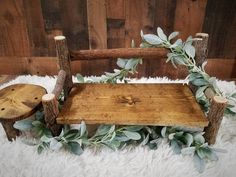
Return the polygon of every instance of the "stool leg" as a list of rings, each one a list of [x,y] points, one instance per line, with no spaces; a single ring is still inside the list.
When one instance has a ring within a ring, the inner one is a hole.
[[[15,129],[13,126],[15,122],[1,122],[6,134],[9,141],[13,141],[11,140],[16,139],[16,137],[20,134],[19,130]]]

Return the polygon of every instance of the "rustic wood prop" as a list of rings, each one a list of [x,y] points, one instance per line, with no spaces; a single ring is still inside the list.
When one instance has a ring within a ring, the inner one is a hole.
[[[19,136],[19,131],[13,128],[13,123],[14,125],[15,121],[21,120],[26,118],[33,114],[41,104],[41,100],[42,96],[46,93],[46,91],[43,87],[35,85],[27,84],[16,84],[7,87],[1,90],[0,91],[0,121],[2,124],[7,136],[9,140],[15,139],[18,134]]]
[[[209,125],[204,129],[205,133],[204,136],[206,140],[209,144],[215,144],[218,131],[220,127],[221,122],[223,118],[224,113],[227,103],[227,99],[223,97],[218,96],[214,96],[211,101],[211,105],[210,110],[207,117],[209,121]]]
[[[202,64],[206,61],[207,57],[207,53],[208,39],[209,35],[206,33],[196,33],[195,38],[193,40],[193,45],[196,51],[195,54],[195,59],[197,66],[202,66]],[[195,94],[197,89],[194,85],[193,86],[190,82],[189,85],[194,95]]]
[[[165,58],[168,52],[168,50],[164,48],[121,48],[117,49],[103,49],[87,50],[75,51],[71,51],[71,59],[72,61],[77,60],[91,60],[108,59],[127,58],[148,57],[152,57],[149,59]]]
[[[62,127],[62,126],[57,124],[56,121],[56,119],[59,113],[58,104],[58,99],[61,93],[62,92],[66,77],[66,73],[64,70],[60,70],[58,76],[54,90],[51,93],[43,95],[42,99],[42,103],[43,105],[45,118],[46,126],[51,130],[53,135],[55,135],[55,136],[60,134]]]
[[[64,91],[64,95],[65,99],[66,99],[69,93],[72,86],[73,85],[71,72],[70,59],[69,53],[66,41],[66,38],[63,36],[57,36],[53,39],[55,39],[56,50],[57,52],[58,60],[58,64],[60,69],[65,71],[66,73],[65,83],[63,86]]]
[[[175,84],[130,84],[120,85],[98,84],[80,84],[75,86],[70,94],[69,93],[72,87],[72,82],[70,64],[70,58],[66,44],[66,40],[64,36],[57,36],[55,39],[60,68],[66,72],[65,83],[61,82],[55,88],[59,92],[63,84],[66,98],[69,95],[59,116],[55,94],[47,95],[43,97],[43,103],[48,121],[49,127],[53,132],[53,126],[59,123],[64,124],[79,123],[83,120],[89,124],[107,124],[130,125],[153,125],[170,126],[205,127],[205,137],[210,144],[214,143],[223,115],[227,99],[216,96],[214,92],[209,87],[205,92],[206,96],[211,100],[211,107],[208,117],[209,125],[193,95],[186,86]],[[92,50],[71,52],[72,60],[91,60],[108,58],[127,57],[164,57],[167,51],[163,49],[154,48],[156,49],[112,49]],[[202,33],[197,33],[196,38],[193,43],[196,49],[196,61],[199,66],[206,60],[207,54],[207,50],[208,34]],[[194,94],[196,89],[192,84],[190,86]]]

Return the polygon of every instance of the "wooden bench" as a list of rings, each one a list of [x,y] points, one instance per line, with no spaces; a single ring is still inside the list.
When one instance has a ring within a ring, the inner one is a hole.
[[[200,129],[205,131],[205,138],[209,144],[214,144],[219,127],[222,119],[227,99],[215,95],[211,89],[206,89],[205,94],[211,101],[211,106],[208,116],[206,117],[195,99],[195,89],[192,85],[189,86],[181,84],[90,84],[73,84],[71,72],[71,61],[78,60],[95,60],[109,58],[111,59],[121,57],[125,58],[140,57],[165,58],[168,51],[162,48],[149,48],[143,49],[139,48],[117,49],[88,50],[74,51],[69,51],[66,42],[65,36],[56,36],[55,41],[58,58],[59,71],[57,81],[53,91],[50,93],[43,95],[42,100],[45,115],[45,119],[48,129],[49,127],[54,135],[58,135],[62,128],[61,124],[70,124],[79,123],[83,120],[87,124],[96,124],[141,125],[170,126],[181,126]],[[196,49],[196,62],[199,66],[206,60],[207,52],[207,48],[208,34],[202,33],[197,33],[194,41],[194,45]],[[62,91],[64,92],[65,102],[60,113],[58,109],[58,97]]]
[[[55,88],[52,94],[47,94],[42,97],[42,100],[45,112],[45,118],[48,126],[54,134],[59,134],[60,130],[60,124],[70,124],[79,123],[83,120],[88,124],[106,124],[129,125],[144,125],[167,126],[179,126],[204,129],[206,141],[210,144],[214,144],[223,115],[227,101],[225,98],[218,96],[210,89],[205,90],[205,94],[211,103],[210,109],[207,118],[196,101],[194,96],[196,89],[191,84],[189,89],[188,85],[178,84],[89,84],[73,84],[71,73],[71,61],[78,60],[95,60],[108,58],[112,59],[121,57],[125,58],[140,57],[151,57],[156,59],[166,57],[168,50],[161,48],[153,48],[143,49],[139,48],[119,49],[86,50],[76,51],[69,51],[66,42],[65,36],[56,36],[55,40],[58,59],[59,70],[58,79]],[[199,66],[206,60],[207,52],[208,34],[204,33],[197,33],[193,44],[196,50],[196,62]],[[63,89],[66,100],[60,114],[57,105],[57,98]]]

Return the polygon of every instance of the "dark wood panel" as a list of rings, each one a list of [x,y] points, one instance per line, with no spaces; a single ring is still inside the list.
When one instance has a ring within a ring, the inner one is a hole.
[[[176,3],[175,15],[174,30],[181,32],[179,37],[185,40],[189,35],[195,36],[195,33],[203,31],[202,30],[202,29],[205,13],[206,3],[207,5],[207,0],[177,0]]]
[[[157,27],[161,27],[167,35],[174,31],[175,10],[176,6],[176,0],[156,0],[155,4],[154,17],[154,27],[153,31],[156,35],[157,31]],[[155,75],[158,70],[160,70],[160,67],[162,67],[159,62],[155,60],[151,62],[147,61],[143,61],[146,62],[146,74],[151,76]],[[178,75],[178,70],[172,70],[171,72],[176,74],[174,75]]]
[[[26,20],[27,25],[30,44],[30,48],[31,56],[44,56],[48,55],[48,43],[46,34],[45,29],[42,13],[41,8],[41,1],[39,0],[33,0],[35,1],[28,0],[24,0],[24,5]]]
[[[27,29],[24,9],[23,2],[22,0],[15,1],[13,0],[1,0],[0,11],[0,56],[29,56],[30,54],[30,47],[29,38],[27,33]]]
[[[140,32],[142,29],[144,33],[153,33],[154,31],[154,18],[155,4],[155,0],[145,0],[147,1],[139,0],[129,0],[125,1],[125,14],[126,18],[125,25],[125,47],[129,47],[131,46],[131,42],[133,39],[135,43],[138,47],[141,42]],[[146,66],[150,65],[148,60],[143,63],[144,66],[141,68],[139,68],[139,75],[144,75],[144,73],[148,70]]]
[[[45,30],[48,32],[52,31],[53,30],[62,30],[61,14],[60,9],[59,0],[41,0],[41,4],[43,17],[45,26]]]
[[[211,57],[228,58],[236,58],[236,1],[234,0],[223,1],[221,0],[208,0],[207,6],[206,9],[206,14],[204,22],[203,31],[207,33],[209,33],[210,38],[209,39],[209,56]]]
[[[107,34],[106,13],[106,4],[105,0],[87,0],[88,23],[89,39],[89,43],[90,49],[103,49],[107,48]],[[102,74],[104,70],[109,70],[109,62],[106,60],[102,60],[104,61],[98,62],[96,61],[87,63],[83,69],[85,69],[88,75],[91,75],[93,73]]]
[[[106,8],[107,18],[112,19],[125,19],[125,0],[106,0]]]
[[[86,6],[87,6],[86,0],[69,0],[65,1],[60,1],[60,7],[61,13],[60,13],[62,21],[63,34],[65,35],[67,39],[68,47],[72,50],[84,49],[88,49],[89,48],[88,31],[87,14],[87,10]]]
[[[174,31],[174,26],[175,14],[176,4],[176,0],[156,0],[155,14],[155,18],[153,19],[155,20],[154,27],[160,27],[168,34],[169,34]]]

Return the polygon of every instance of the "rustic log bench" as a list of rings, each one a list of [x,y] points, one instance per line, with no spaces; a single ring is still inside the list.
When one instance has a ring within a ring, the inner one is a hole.
[[[225,98],[218,96],[210,89],[205,90],[205,94],[211,103],[210,109],[207,118],[196,101],[194,96],[196,89],[193,85],[173,84],[92,84],[84,83],[78,84],[73,84],[71,72],[71,61],[78,60],[89,60],[124,57],[125,58],[140,57],[165,58],[168,50],[161,48],[139,48],[117,49],[69,51],[66,42],[65,36],[56,36],[55,40],[58,59],[59,71],[57,81],[53,91],[42,96],[42,100],[45,116],[45,122],[55,136],[60,133],[63,124],[70,124],[79,123],[83,120],[88,124],[106,124],[129,125],[178,126],[204,130],[206,139],[209,144],[214,144],[223,115],[227,101]],[[207,52],[207,48],[208,34],[202,33],[197,33],[194,41],[194,45],[196,49],[196,62],[199,66],[206,60]],[[58,104],[58,98],[63,90],[65,101],[62,109],[59,113]]]
[[[51,94],[47,94],[42,97],[42,101],[45,112],[45,119],[48,126],[55,135],[60,133],[61,128],[60,124],[74,124],[84,121],[88,124],[105,124],[128,125],[178,126],[205,130],[205,137],[209,144],[214,144],[223,115],[227,100],[219,96],[215,96],[214,90],[206,89],[205,94],[211,103],[210,111],[206,117],[196,100],[194,95],[196,90],[193,85],[188,86],[181,84],[91,84],[87,83],[73,84],[71,72],[71,61],[78,60],[94,60],[110,58],[110,59],[122,57],[126,58],[139,57],[165,58],[168,50],[161,48],[153,48],[143,49],[139,48],[117,49],[89,50],[73,51],[69,51],[66,42],[65,36],[56,36],[55,39],[59,67],[60,69],[56,85],[54,90]],[[197,33],[193,43],[196,50],[196,62],[199,66],[206,60],[207,52],[208,34],[204,33]],[[60,113],[59,114],[57,99],[63,89],[66,101]]]

